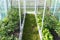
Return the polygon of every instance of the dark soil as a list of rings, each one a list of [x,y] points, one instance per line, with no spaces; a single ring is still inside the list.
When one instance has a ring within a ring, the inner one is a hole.
[[[56,32],[56,31],[53,30],[55,29],[50,29],[50,31],[53,36],[54,40],[60,40],[60,38]]]

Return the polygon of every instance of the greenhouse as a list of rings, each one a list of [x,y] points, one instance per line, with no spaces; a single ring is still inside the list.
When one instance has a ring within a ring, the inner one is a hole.
[[[60,40],[60,0],[0,0],[0,40]]]

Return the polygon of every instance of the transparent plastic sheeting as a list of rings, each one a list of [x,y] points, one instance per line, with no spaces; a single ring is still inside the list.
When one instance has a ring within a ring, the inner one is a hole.
[[[51,11],[53,14],[53,16],[56,16],[59,20],[60,23],[60,0],[52,0],[51,7]]]
[[[10,9],[11,7],[11,0],[6,0],[7,4],[7,9]]]
[[[53,9],[55,9],[55,16],[58,17],[60,23],[60,1],[56,0],[55,4],[56,6],[57,7]]]
[[[7,17],[7,10],[11,9],[11,0],[0,0],[0,20],[2,20],[6,15]]]
[[[0,20],[4,18],[6,16],[7,12],[7,6],[6,2],[7,4],[6,0],[0,0]]]

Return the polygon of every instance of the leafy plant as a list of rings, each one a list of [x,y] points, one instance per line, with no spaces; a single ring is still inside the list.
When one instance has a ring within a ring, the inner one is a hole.
[[[55,30],[59,37],[60,35],[60,22],[58,22],[56,27]]]
[[[50,29],[53,28],[54,30],[56,26],[58,22],[58,20],[56,19],[57,18],[49,14],[45,14],[44,21],[44,27],[46,27]],[[37,16],[38,20],[37,18],[39,26],[42,26],[42,14],[38,14]]]
[[[57,24],[57,20],[56,17],[53,16],[48,13],[46,14],[45,15],[44,19],[44,23],[43,27],[44,25],[43,29],[42,33],[43,31],[43,40],[53,40],[53,36],[50,32],[49,30],[51,29],[55,29]],[[38,20],[37,18],[39,26],[41,27],[42,25],[42,14],[38,14],[37,16]]]
[[[44,28],[42,32],[43,34],[43,40],[53,40],[53,37],[51,33],[50,33],[48,28]]]
[[[18,39],[14,34],[15,30],[18,30],[19,26],[19,16],[18,9],[16,8],[10,8],[12,9],[8,11],[8,13],[7,17],[2,20],[0,24],[0,40],[18,40]],[[15,36],[15,37],[14,38],[14,36]]]

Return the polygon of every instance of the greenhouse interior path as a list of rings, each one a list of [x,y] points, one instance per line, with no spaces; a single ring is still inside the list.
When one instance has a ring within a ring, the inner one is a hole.
[[[28,15],[30,14],[26,15],[26,19],[24,27],[22,40],[40,40],[39,37],[38,29],[36,24],[35,15],[33,14]]]

